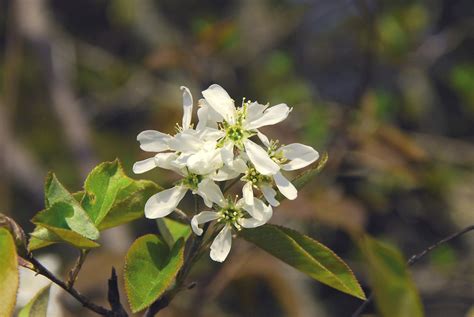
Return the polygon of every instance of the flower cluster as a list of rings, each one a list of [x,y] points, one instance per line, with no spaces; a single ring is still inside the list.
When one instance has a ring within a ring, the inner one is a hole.
[[[192,122],[193,98],[188,88],[182,87],[184,112],[181,126],[177,125],[177,133],[172,135],[152,130],[143,131],[136,137],[143,151],[157,153],[152,157],[135,163],[133,169],[135,173],[140,174],[157,167],[174,171],[183,177],[172,188],[164,190],[150,197],[145,206],[145,216],[151,219],[165,217],[175,210],[187,191],[199,195],[210,210],[203,211],[192,218],[191,226],[196,235],[200,235],[204,232],[198,225],[215,220],[221,228],[211,246],[210,256],[213,260],[223,262],[231,250],[232,231],[261,226],[271,218],[273,213],[272,207],[278,206],[277,190],[291,201],[297,197],[297,190],[282,172],[296,170],[307,166],[318,159],[319,155],[312,147],[297,143],[281,146],[277,140],[272,140],[262,133],[259,128],[279,123],[287,118],[292,109],[285,104],[279,104],[271,107],[244,99],[240,107],[236,107],[234,101],[221,86],[214,84],[202,92],[203,98],[198,101],[198,123],[194,126]],[[243,182],[242,199],[225,197],[217,183],[236,179]],[[264,200],[257,198],[254,192],[260,192]]]

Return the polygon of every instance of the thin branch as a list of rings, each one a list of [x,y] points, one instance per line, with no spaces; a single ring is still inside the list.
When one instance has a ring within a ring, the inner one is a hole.
[[[410,266],[416,263],[420,260],[427,254],[442,244],[446,243],[470,231],[474,230],[474,225],[471,225],[458,232],[455,233],[439,241],[425,249],[419,253],[411,256],[407,262],[407,265]],[[373,301],[374,295],[372,291],[369,296],[358,308],[352,315],[352,317],[357,317],[361,315],[365,310],[369,304]]]
[[[70,271],[68,275],[68,279],[66,285],[70,288],[72,288],[75,282],[84,262],[90,250],[80,250],[80,254],[75,263],[73,267]]]
[[[65,282],[62,281],[58,278],[45,267],[35,258],[30,254],[27,259],[34,267],[33,271],[47,278],[54,283],[66,291],[78,301],[85,307],[90,310],[100,315],[105,316],[116,316],[113,312],[103,307],[93,303],[87,298],[81,294],[75,289],[67,286]],[[27,268],[32,269],[30,266],[24,266]]]

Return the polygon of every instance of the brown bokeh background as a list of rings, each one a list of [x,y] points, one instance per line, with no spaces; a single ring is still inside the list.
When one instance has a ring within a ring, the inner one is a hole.
[[[28,232],[33,228],[28,219],[43,208],[42,184],[47,171],[53,170],[71,191],[78,190],[90,169],[101,161],[119,158],[130,176],[133,162],[145,158],[136,141],[136,134],[149,128],[171,133],[181,116],[181,84],[189,87],[197,101],[201,91],[213,83],[222,84],[236,101],[246,98],[272,104],[285,102],[294,108],[287,122],[265,130],[284,143],[302,142],[329,153],[329,164],[300,194],[298,200],[277,207],[272,222],[295,228],[325,243],[351,265],[364,287],[369,287],[364,262],[350,233],[364,231],[399,247],[407,257],[438,240],[474,222],[474,3],[470,0],[397,1],[355,0],[263,0],[225,1],[83,0],[79,1],[7,0],[0,2],[0,210],[16,219]],[[191,275],[198,286],[178,297],[162,316],[349,316],[361,302],[315,282],[242,241],[236,241],[228,260],[221,266],[204,257]],[[467,316],[474,300],[474,240],[471,234],[439,248],[411,269],[428,316]],[[136,237],[156,230],[155,222],[144,219],[104,233],[101,250],[94,250],[79,277],[78,289],[96,300],[105,303],[106,283],[112,264],[121,270],[125,252]],[[60,252],[62,274],[71,266],[77,252],[66,246],[52,246],[39,253]],[[61,301],[67,316],[86,316],[80,305],[64,294]],[[168,187],[176,177],[161,170],[141,175]]]

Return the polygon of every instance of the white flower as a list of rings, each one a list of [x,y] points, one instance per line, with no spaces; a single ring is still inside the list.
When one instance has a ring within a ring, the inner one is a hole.
[[[220,156],[219,151],[216,146],[218,139],[224,137],[224,132],[200,125],[198,129],[193,129],[191,122],[193,105],[193,98],[188,88],[182,86],[183,96],[183,111],[182,126],[178,128],[179,132],[174,136],[153,130],[147,130],[142,132],[137,136],[141,149],[148,152],[154,152],[159,153],[153,157],[136,162],[133,167],[134,173],[139,174],[146,172],[158,166],[157,164],[157,157],[164,151],[178,152],[176,167],[189,165],[194,172],[200,174],[207,174],[223,165],[224,164],[216,159],[209,161],[214,156]]]
[[[239,231],[243,228],[254,228],[265,224],[272,216],[273,212],[271,207],[266,205],[260,199],[255,199],[253,205],[246,204],[244,199],[240,199],[236,202],[229,200],[224,200],[222,194],[216,202],[219,207],[217,212],[211,211],[203,211],[192,218],[191,222],[192,230],[198,235],[202,235],[203,231],[198,225],[215,220],[224,225],[216,237],[211,245],[210,256],[212,260],[219,262],[223,262],[230,252],[232,241],[232,231],[235,230]]]
[[[243,187],[243,196],[247,204],[251,204],[254,197],[253,188],[259,189],[262,193],[267,201],[273,206],[278,206],[279,202],[275,198],[276,192],[273,188],[274,183],[279,190],[287,199],[294,200],[297,196],[297,190],[289,180],[282,174],[280,170],[290,171],[303,168],[311,164],[319,158],[319,153],[311,147],[299,143],[295,143],[278,147],[278,142],[271,142],[265,139],[261,141],[268,147],[267,152],[270,158],[279,166],[279,170],[274,175],[266,176],[261,173],[253,166],[249,166],[246,171],[244,176],[240,179],[246,183]]]
[[[234,157],[234,147],[245,151],[255,167],[262,175],[272,175],[278,172],[279,166],[268,156],[267,152],[248,138],[256,134],[261,134],[257,129],[261,127],[278,123],[286,119],[291,109],[285,104],[280,104],[268,108],[268,105],[262,105],[256,102],[243,102],[242,107],[236,108],[232,99],[221,86],[214,84],[204,91],[202,93],[205,99],[200,102],[201,107],[200,112],[200,125],[202,119],[203,125],[216,126],[216,121],[222,121],[220,128],[226,133],[220,141],[222,159],[226,164],[230,164]]]
[[[176,169],[176,171],[184,177],[183,179],[178,182],[176,186],[159,192],[148,199],[144,207],[144,211],[146,218],[155,219],[165,217],[175,210],[178,205],[189,189],[194,194],[201,196],[208,207],[212,207],[212,201],[216,200],[216,192],[220,192],[219,188],[212,179],[207,176],[200,175],[190,172],[185,169]]]

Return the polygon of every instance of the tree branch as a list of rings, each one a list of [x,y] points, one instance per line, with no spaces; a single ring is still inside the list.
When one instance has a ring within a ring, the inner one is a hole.
[[[73,268],[71,270],[68,275],[68,280],[66,284],[69,288],[72,288],[75,282],[85,260],[90,250],[86,250],[82,249],[84,250],[80,250],[80,254],[75,263]]]
[[[64,282],[58,278],[45,267],[35,258],[30,254],[26,260],[30,262],[35,267],[33,269],[27,265],[25,267],[34,271],[39,274],[44,276],[63,289],[71,295],[85,307],[90,310],[100,315],[105,316],[114,317],[120,315],[115,315],[114,312],[107,309],[103,307],[93,303],[87,298],[81,294],[75,289],[72,287],[68,287],[65,282]]]
[[[419,253],[411,256],[407,262],[407,265],[410,266],[416,263],[420,260],[427,254],[442,244],[446,243],[470,231],[474,230],[474,225],[471,225],[439,241],[430,246]],[[372,291],[367,300],[362,303],[352,315],[352,317],[357,317],[361,315],[373,300],[374,295]]]

